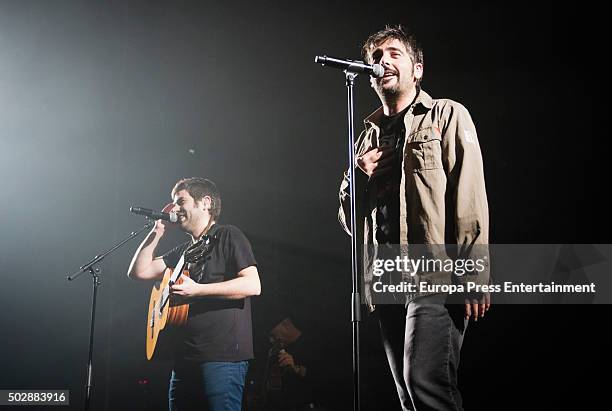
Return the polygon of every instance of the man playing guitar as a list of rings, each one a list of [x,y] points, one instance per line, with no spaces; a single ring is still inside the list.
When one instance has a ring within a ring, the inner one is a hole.
[[[170,348],[174,359],[174,366],[170,380],[169,403],[170,410],[202,409],[217,410],[240,410],[248,360],[253,358],[251,312],[249,296],[260,295],[261,287],[256,262],[249,242],[242,232],[234,226],[215,224],[221,210],[221,199],[214,182],[203,178],[196,177],[178,180],[171,193],[173,203],[165,207],[163,211],[176,213],[179,220],[175,223],[157,221],[153,229],[138,248],[129,267],[128,277],[140,280],[162,280],[164,273],[183,263],[188,273],[180,274],[180,281],[169,283],[170,305],[189,304],[187,320],[177,329]],[[177,226],[192,238],[164,255],[156,256],[155,250],[166,228]],[[188,259],[190,254],[195,254],[202,258]],[[207,248],[198,253],[200,247]]]

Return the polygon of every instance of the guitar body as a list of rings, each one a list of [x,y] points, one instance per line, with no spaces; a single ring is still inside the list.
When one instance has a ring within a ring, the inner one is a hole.
[[[164,346],[163,340],[169,340],[172,328],[185,325],[188,317],[189,305],[185,303],[180,303],[175,299],[170,297],[170,283],[172,278],[177,277],[171,268],[167,268],[161,281],[157,283],[152,289],[150,299],[147,319],[146,352],[148,360],[157,359],[163,357],[160,352],[159,343]],[[183,281],[179,275],[174,283],[179,284]],[[188,270],[182,270],[183,275],[189,276]]]
[[[201,239],[187,248],[177,263],[175,269],[167,268],[164,272],[161,282],[156,283],[152,290],[148,309],[146,333],[146,349],[147,359],[167,359],[168,349],[170,345],[167,340],[173,340],[173,331],[186,324],[189,311],[188,300],[170,294],[170,285],[183,283],[182,274],[189,278],[188,264],[196,263],[206,258],[216,243],[216,238],[204,235]]]

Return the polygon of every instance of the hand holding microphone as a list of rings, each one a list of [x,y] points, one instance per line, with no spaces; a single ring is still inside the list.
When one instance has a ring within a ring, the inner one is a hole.
[[[175,223],[178,221],[178,217],[176,213],[170,211],[174,206],[172,203],[167,205],[163,208],[161,212],[155,211],[154,210],[141,207],[130,207],[130,211],[135,214],[142,215],[149,218],[154,219],[159,219],[173,223]]]
[[[178,217],[176,213],[171,211],[175,204],[171,203],[165,206],[161,211],[156,211],[151,209],[140,207],[130,207],[130,211],[135,214],[142,215],[151,219],[155,219],[157,220],[154,228],[153,229],[157,234],[161,236],[164,232],[167,224],[173,225],[178,222]]]

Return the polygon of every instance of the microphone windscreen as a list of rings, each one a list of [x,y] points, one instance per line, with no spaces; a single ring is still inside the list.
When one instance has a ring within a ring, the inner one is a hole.
[[[379,64],[374,64],[373,67],[373,77],[379,78],[384,76],[384,68]]]

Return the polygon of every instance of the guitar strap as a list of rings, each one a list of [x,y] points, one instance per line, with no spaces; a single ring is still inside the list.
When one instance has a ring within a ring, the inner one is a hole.
[[[206,263],[206,258],[215,246],[217,242],[217,237],[215,236],[204,235],[200,240],[188,247],[184,254],[187,263],[187,267],[190,272],[190,276],[195,282],[199,283],[204,275],[204,270]],[[202,263],[198,269],[198,274],[196,278],[194,275],[194,271],[198,263]]]

